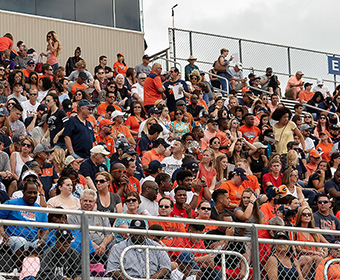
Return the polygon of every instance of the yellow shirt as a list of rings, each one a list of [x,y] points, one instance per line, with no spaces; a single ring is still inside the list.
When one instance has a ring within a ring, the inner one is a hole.
[[[293,131],[295,130],[296,126],[297,125],[293,122],[291,121],[290,120],[286,126],[281,128],[277,128],[275,124],[273,127],[274,137],[278,142],[278,144],[276,146],[277,153],[282,154],[286,154],[287,152],[287,145],[290,141],[294,141]]]

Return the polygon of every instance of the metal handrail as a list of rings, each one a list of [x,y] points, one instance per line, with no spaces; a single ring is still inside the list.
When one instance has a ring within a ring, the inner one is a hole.
[[[228,95],[228,92],[224,90],[214,87],[213,86],[213,90],[215,91],[224,92],[222,93],[227,93]]]
[[[150,59],[153,60],[154,60],[154,57],[158,57],[160,55],[164,53],[166,54],[170,48],[170,47],[167,48],[154,54],[149,56]]]
[[[219,79],[224,79],[226,81],[227,87],[227,92],[226,90],[227,96],[225,97],[228,97],[229,93],[229,82],[227,78],[216,74],[200,70],[200,72],[202,72],[206,74],[211,75],[214,77],[221,78]],[[223,92],[225,92],[224,90]]]
[[[156,56],[154,60],[161,59],[165,60],[165,61],[173,63],[177,65],[179,65],[180,69],[180,73],[183,73],[182,65],[178,62],[177,62],[174,60],[173,60],[159,56],[158,57]]]
[[[226,272],[225,255],[238,256],[244,264],[246,269],[246,273],[242,280],[248,279],[249,275],[249,265],[245,257],[241,254],[237,252],[231,251],[216,250],[208,249],[196,249],[190,248],[168,247],[151,246],[143,245],[133,245],[125,248],[122,252],[119,258],[119,263],[123,274],[127,279],[132,280],[150,280],[149,259],[149,254],[150,254],[149,250],[166,251],[175,251],[184,252],[201,253],[214,254],[218,254],[222,255],[222,280],[226,280]],[[128,275],[124,267],[124,257],[127,251],[132,249],[145,249],[145,256],[146,274],[146,278],[134,278]]]
[[[330,265],[332,265],[334,263],[340,263],[340,259],[338,258],[334,259],[332,259],[327,261],[325,264],[323,272],[323,275],[325,280],[328,280],[328,272]]]

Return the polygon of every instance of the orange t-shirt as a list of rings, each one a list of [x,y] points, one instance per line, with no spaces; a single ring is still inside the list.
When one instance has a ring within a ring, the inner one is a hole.
[[[130,185],[134,187],[135,191],[139,194],[141,193],[141,188],[139,180],[132,176],[129,177]]]
[[[78,89],[79,91],[80,89],[85,90],[88,88],[85,84],[79,84],[78,82],[74,82],[76,83],[72,86],[71,91],[73,97]]]
[[[117,133],[121,133],[120,132],[124,134],[126,138],[128,138],[132,137],[132,136],[128,128],[124,125],[119,125],[119,127],[113,126],[112,129],[112,134],[110,135],[114,136],[114,138],[119,134]]]
[[[207,185],[209,189],[214,177],[217,173],[216,169],[212,169],[211,167],[210,171],[207,170],[201,162],[199,165],[199,169],[200,173],[199,174],[199,178],[203,177],[202,176],[206,178],[207,182]]]
[[[250,181],[245,180],[242,184],[241,186],[245,189],[248,188],[252,189],[254,191],[258,189],[260,190],[260,188],[258,180],[256,176],[252,175],[247,175],[247,177],[249,180]]]
[[[84,186],[88,185],[87,184],[87,182],[84,176],[80,174],[78,174],[79,179],[79,183]]]
[[[97,130],[97,122],[94,116],[92,115],[91,115],[87,118],[87,122],[88,120],[91,124],[94,130],[95,133]]]
[[[125,122],[125,126],[126,125],[130,127],[130,130],[137,132],[139,131],[140,124],[135,116],[129,116]],[[142,118],[142,122],[143,121],[146,119]]]
[[[296,235],[295,241],[296,239],[296,241],[311,242],[318,242],[320,241],[315,241],[312,235],[310,234],[309,233],[309,238],[305,238],[307,237],[301,232],[297,232]],[[309,250],[311,250],[316,251],[316,247],[309,247],[306,246],[302,247],[302,249]]]
[[[30,71],[26,69],[23,69],[22,71],[25,77],[28,78],[30,73],[34,71]]]
[[[163,227],[165,231],[174,232],[186,232],[185,229],[184,224],[182,223],[171,222],[157,221],[148,221],[148,223],[149,227],[154,224],[158,224],[162,226]]]
[[[295,85],[299,84],[301,82],[301,78],[299,81],[296,77],[297,76],[293,76],[289,78],[287,85],[285,89],[286,92],[288,89],[293,88],[290,86],[290,82],[291,83]],[[298,92],[302,90],[303,88],[303,86],[299,86],[297,87],[296,87],[298,91]]]
[[[264,203],[260,208],[260,209],[264,215],[262,221],[263,221],[262,224],[268,224],[270,219],[276,216],[276,209],[268,202]]]
[[[97,115],[104,115],[108,106],[108,105],[106,102],[101,104],[97,107]],[[113,104],[111,105],[117,110],[122,112],[122,109],[120,107]]]
[[[154,160],[158,160],[160,163],[166,157],[163,155],[158,154],[155,149],[151,149],[151,150],[144,153],[142,157],[142,165],[149,165],[150,162]]]
[[[241,131],[243,136],[246,140],[252,144],[253,144],[254,141],[256,137],[260,135],[261,133],[260,129],[258,127],[254,126],[250,128],[245,125],[244,125],[240,127],[239,131]]]
[[[226,133],[222,131],[218,130],[216,134],[216,137],[218,137],[221,143],[221,146],[230,146],[231,144],[231,142],[227,137]],[[220,152],[223,153],[227,153],[228,149],[221,149]]]
[[[157,100],[162,99],[162,93],[160,93],[157,89],[163,87],[162,82],[160,76],[155,73],[152,70],[145,80],[144,85],[144,105],[154,105]]]
[[[229,195],[230,201],[231,203],[236,204],[238,205],[240,202],[242,197],[242,193],[244,189],[242,185],[238,186],[237,186],[230,181],[230,180],[223,183],[222,184],[222,185],[218,188],[227,190]]]
[[[122,63],[118,61],[116,61],[113,66],[113,68],[117,68],[117,70],[119,74],[124,74],[122,75],[126,76],[127,66]],[[116,75],[117,74],[113,75],[116,76]]]
[[[110,135],[107,136],[105,140],[103,137],[98,133],[95,134],[95,144],[97,144],[101,142],[104,142],[106,145],[111,155],[115,152],[114,145],[115,142],[112,136]]]
[[[43,78],[47,76],[43,75],[45,74],[41,75],[38,77],[38,81]],[[53,80],[53,76],[49,76],[49,78],[52,82]]]
[[[306,103],[307,102],[312,99],[313,95],[314,97],[314,92],[310,91],[308,94],[306,91],[307,90],[304,90],[300,92],[299,95],[299,101],[301,104],[303,99]]]
[[[3,51],[7,49],[11,49],[13,46],[13,42],[10,38],[6,37],[0,37],[0,51]]]
[[[198,104],[199,105],[203,106],[206,110],[208,113],[208,107],[205,101],[203,100],[201,101],[199,101]]]
[[[332,143],[329,143],[326,145],[322,143],[321,143],[316,146],[316,149],[321,148],[323,153],[322,154],[321,156],[323,160],[327,160],[325,161],[329,162],[331,161],[331,157],[329,155],[333,145]]]

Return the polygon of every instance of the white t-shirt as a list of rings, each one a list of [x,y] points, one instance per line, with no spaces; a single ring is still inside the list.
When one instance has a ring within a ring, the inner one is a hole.
[[[313,93],[314,91],[314,93],[318,91],[322,93],[324,97],[324,98],[330,95],[328,95],[329,90],[328,87],[324,86],[324,85],[321,87],[320,87],[317,85],[315,85],[312,90]]]
[[[313,140],[311,138],[307,137],[305,140],[305,146],[306,150],[312,149],[316,148],[315,147]],[[300,142],[299,147],[299,148],[303,149],[302,145],[301,144]]]
[[[146,213],[145,211],[146,211],[151,214],[150,215],[154,216],[158,216],[159,215],[158,210],[158,203],[154,201],[152,201],[148,199],[141,195],[140,197],[141,201],[141,203],[138,208],[137,214]]]
[[[190,204],[191,200],[192,201],[194,194],[192,191],[187,191],[187,198],[186,203]],[[175,195],[174,189],[175,190],[174,188],[170,193],[165,192],[166,195],[170,195],[168,196],[173,200],[171,201],[176,201],[174,197]]]
[[[38,107],[41,104],[37,102],[35,103],[37,104],[33,105],[31,104],[29,100],[22,102],[21,105],[23,109],[22,116],[23,120],[24,120],[28,117],[33,117],[34,113],[36,112]]]
[[[175,159],[172,154],[172,156],[164,158],[162,161],[163,164],[167,164],[166,165],[164,169],[164,172],[170,175],[171,178],[173,173],[173,172],[179,168],[181,167],[182,163],[182,159],[178,160]],[[183,156],[182,157],[183,159]]]
[[[183,273],[177,268],[171,272],[171,278],[169,279],[176,280],[182,280],[184,276],[184,273]],[[185,278],[187,280],[196,280],[196,275],[191,275]]]
[[[158,123],[162,126],[163,130],[161,134],[161,138],[162,138],[167,141],[167,140],[169,136],[170,131],[161,123]],[[142,132],[144,129],[145,124],[147,120],[146,120],[144,121],[140,124],[140,125],[138,133],[138,138],[141,138],[142,136]]]
[[[133,98],[134,93],[138,93],[137,94],[142,100],[143,102],[144,100],[144,87],[138,83],[137,83],[133,85],[132,84],[131,91],[131,95]]]
[[[27,98],[24,96],[20,94],[20,96],[18,97],[13,93],[7,97],[7,101],[8,100],[15,98],[18,102],[19,101],[20,104],[23,102],[27,101]]]
[[[238,79],[244,79],[243,73],[242,70],[240,70],[237,72],[233,69],[235,68],[231,68],[230,70],[233,76],[233,78]],[[237,82],[235,82],[236,85],[240,83],[238,80]]]
[[[22,198],[23,196],[23,191],[21,190],[17,190],[19,191],[15,191],[12,195],[12,198],[10,199]],[[40,196],[38,195],[36,200],[35,202],[40,205]]]

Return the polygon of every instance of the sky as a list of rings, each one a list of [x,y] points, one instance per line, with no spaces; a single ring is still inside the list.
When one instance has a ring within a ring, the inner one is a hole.
[[[190,30],[246,39],[334,53],[340,54],[338,30],[339,22],[337,13],[340,6],[340,0],[328,0],[324,1],[310,0],[245,0],[241,1],[219,0],[197,0],[193,1],[183,0],[143,0],[144,25],[145,39],[148,45],[147,54],[151,55],[169,47],[168,28],[172,26],[171,9],[175,4],[179,4],[175,9],[175,28]],[[307,72],[305,77],[321,78],[333,81],[333,75],[328,74],[327,55],[315,56],[297,52],[292,55],[295,60],[292,66],[292,72],[303,70]],[[212,62],[217,59],[219,49],[223,47],[230,49],[230,53],[238,52],[236,45],[223,45],[219,46],[219,42],[197,42],[203,45],[198,53],[193,54],[202,60]],[[273,66],[280,72],[277,68],[288,68],[287,60],[283,61],[273,52],[270,57],[269,63],[265,62],[259,67],[263,69],[268,66]],[[287,50],[281,51],[282,56],[287,56]],[[206,59],[201,57],[208,54],[212,56]],[[329,82],[328,87],[334,87],[333,83]],[[209,48],[213,49],[213,54],[209,54]],[[289,72],[282,69],[283,74]],[[256,65],[256,61],[249,63]],[[185,54],[183,58],[189,56]],[[183,65],[187,64],[184,60]]]
[[[168,27],[172,26],[171,9],[174,5],[179,4],[175,9],[175,28],[185,29],[242,38],[287,45],[317,50],[340,53],[338,30],[339,20],[338,9],[340,5],[340,1],[336,0],[319,1],[315,0],[245,0],[241,1],[219,0],[198,0],[194,1],[182,0],[143,0],[145,38],[149,46],[147,53],[150,55],[168,47]]]

